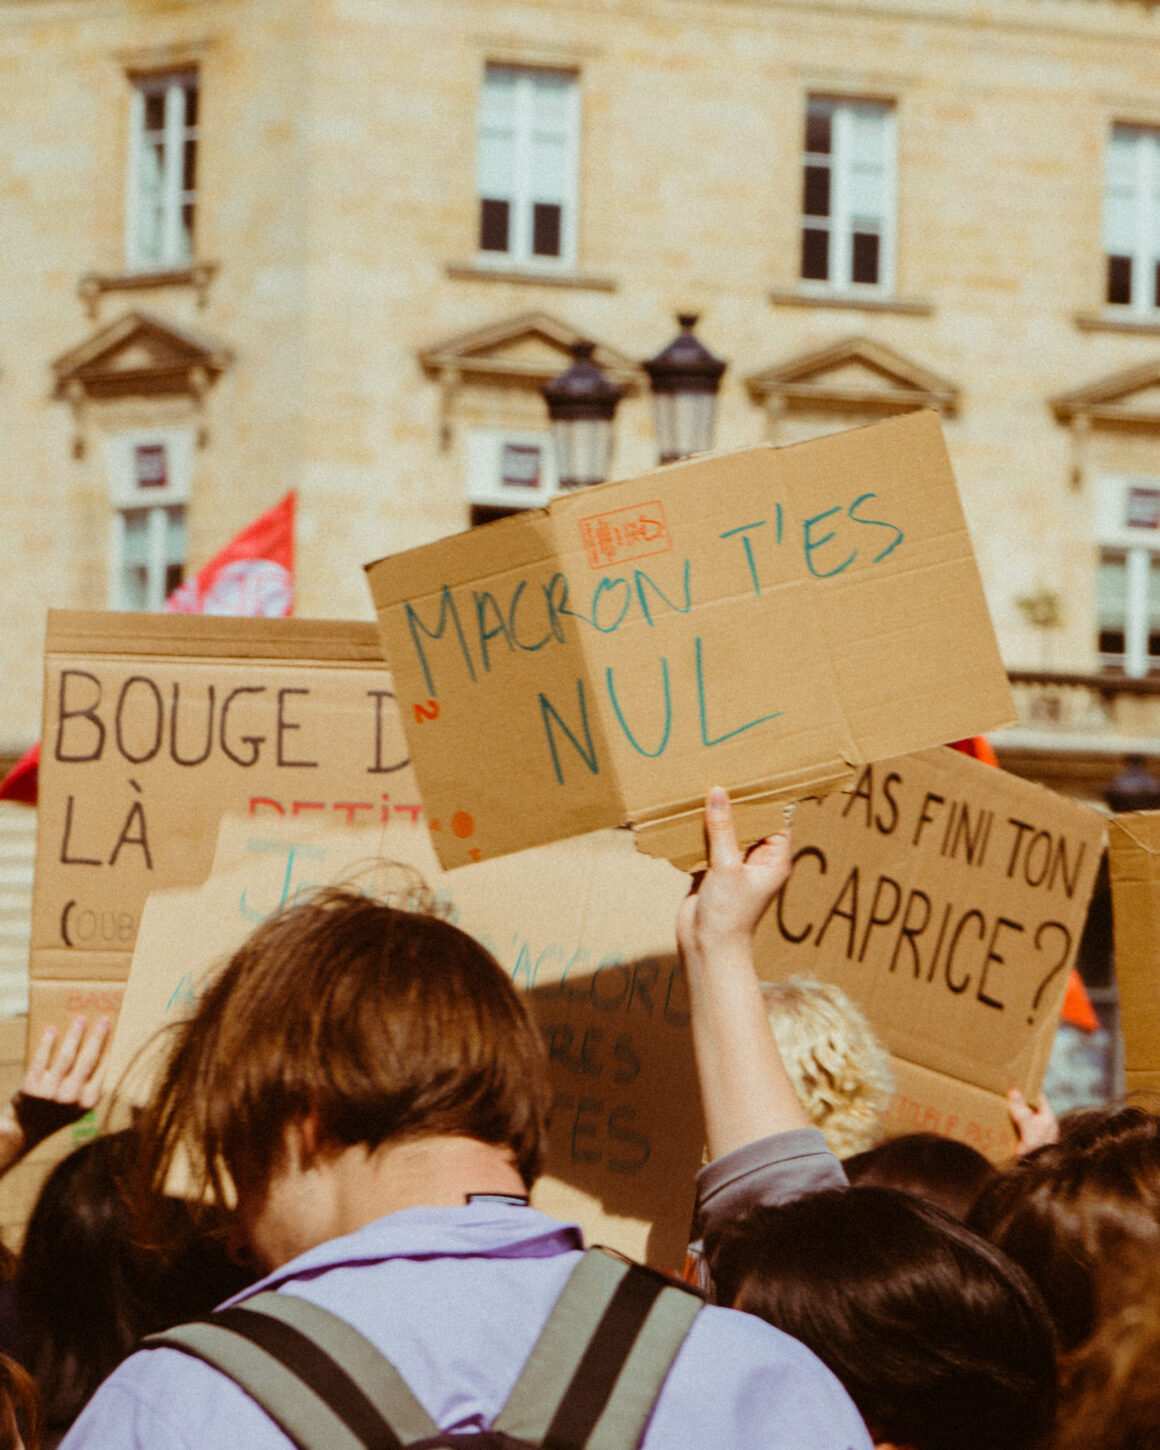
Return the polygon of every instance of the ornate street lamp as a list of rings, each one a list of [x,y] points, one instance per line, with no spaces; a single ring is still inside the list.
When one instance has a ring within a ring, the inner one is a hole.
[[[1160,809],[1160,781],[1147,769],[1146,758],[1143,754],[1132,754],[1125,757],[1124,768],[1103,792],[1104,799],[1114,813]]]
[[[573,362],[567,369],[542,387],[552,425],[560,487],[571,488],[603,482],[607,475],[612,443],[612,422],[616,408],[625,390],[611,380],[593,360],[594,343],[582,340],[572,346]]]
[[[678,314],[681,332],[664,350],[642,365],[650,378],[661,464],[671,462],[708,449],[712,446],[718,389],[727,364],[710,353],[693,334],[697,314]]]

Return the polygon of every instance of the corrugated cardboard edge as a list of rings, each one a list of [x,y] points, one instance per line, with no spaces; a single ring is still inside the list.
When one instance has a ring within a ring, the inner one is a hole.
[[[847,761],[834,760],[816,768],[791,773],[730,793],[738,839],[743,849],[788,827],[792,804],[806,797],[822,797],[854,780],[855,770]],[[707,864],[704,828],[704,797],[665,809],[664,815],[642,814],[628,820],[638,850],[651,856],[667,859],[678,869],[689,872],[703,869]]]
[[[155,655],[197,658],[207,654],[216,660],[233,655],[245,658],[301,661],[309,664],[329,661],[383,664],[382,644],[376,624],[367,621],[239,618],[225,616],[53,610],[48,611],[45,655],[80,654],[133,657]]]
[[[1160,1087],[1160,1022],[1157,1018],[1157,1002],[1160,997],[1160,812],[1148,811],[1113,816],[1109,822],[1108,860],[1113,907],[1114,941],[1126,1085],[1137,1090]]]

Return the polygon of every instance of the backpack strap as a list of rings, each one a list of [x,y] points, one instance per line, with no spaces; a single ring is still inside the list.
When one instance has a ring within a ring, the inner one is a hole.
[[[694,1290],[605,1249],[590,1249],[573,1271],[492,1431],[549,1450],[635,1450],[669,1369],[703,1301]],[[170,1347],[204,1360],[237,1382],[302,1450],[397,1450],[419,1441],[441,1442],[440,1431],[389,1360],[348,1322],[300,1296],[266,1291],[227,1309],[144,1339],[142,1348]]]
[[[143,1348],[170,1347],[203,1359],[237,1382],[302,1450],[400,1450],[404,1444],[438,1435],[437,1427],[389,1360],[354,1327],[315,1303],[294,1295],[266,1291],[230,1308],[144,1339]]]
[[[591,1248],[573,1272],[493,1429],[551,1450],[635,1450],[670,1367],[702,1304],[701,1296],[689,1288],[603,1248]]]

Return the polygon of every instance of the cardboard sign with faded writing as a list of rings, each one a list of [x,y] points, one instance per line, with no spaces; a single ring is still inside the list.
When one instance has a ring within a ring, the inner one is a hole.
[[[790,878],[759,930],[758,961],[762,977],[779,981],[796,974],[835,982],[862,1006],[893,1056],[898,1086],[891,1126],[897,1132],[927,1130],[961,1138],[996,1159],[1012,1154],[1014,1143],[1004,1096],[1013,1085],[1033,1099],[1039,1091],[1103,850],[1104,819],[1098,812],[947,748],[867,765],[850,788],[796,807],[793,822],[794,863]]]
[[[637,479],[586,489],[537,510],[371,564],[368,575],[412,753],[441,862],[448,868],[606,826],[632,824],[641,849],[689,868],[703,859],[702,806],[709,785],[729,787],[743,840],[754,841],[782,824],[782,802],[850,778],[858,764],[936,745],[1010,723],[1014,712],[936,414],[916,413],[789,448],[758,447],[673,465]]]
[[[210,869],[219,820],[228,810],[260,819],[321,819],[344,825],[398,818],[418,824],[420,801],[375,626],[360,622],[53,611],[48,618],[31,961],[30,1038],[37,1041],[43,1025],[78,1012],[117,1012],[144,902],[154,888],[201,883]]]
[[[1125,1084],[1127,1091],[1160,1091],[1160,810],[1113,815],[1109,823],[1109,872],[1112,898],[1116,974],[1124,1055]]]
[[[138,1057],[158,1029],[191,1009],[208,969],[238,946],[254,926],[317,885],[347,880],[389,902],[412,907],[412,879],[389,863],[404,862],[416,867],[452,920],[487,946],[530,1000],[548,1046],[554,1096],[547,1167],[534,1195],[537,1205],[560,1218],[579,1220],[592,1239],[673,1269],[682,1262],[704,1135],[691,1050],[687,995],[675,948],[675,916],[689,881],[665,862],[642,858],[624,833],[607,832],[486,863],[478,869],[441,873],[425,834],[394,824],[380,834],[364,830],[313,834],[283,822],[225,821],[217,859],[220,868],[200,890],[156,893],[147,902],[110,1065],[114,1081],[134,1062],[124,1092],[138,1095],[151,1066],[148,1052]]]

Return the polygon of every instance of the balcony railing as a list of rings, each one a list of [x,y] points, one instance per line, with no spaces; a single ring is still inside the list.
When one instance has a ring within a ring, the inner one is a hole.
[[[1018,720],[1010,732],[1000,732],[996,743],[1037,736],[1047,746],[1055,736],[1060,746],[1113,752],[1134,750],[1160,754],[1160,676],[1136,678],[1117,673],[1087,674],[1014,670],[1009,672]]]

